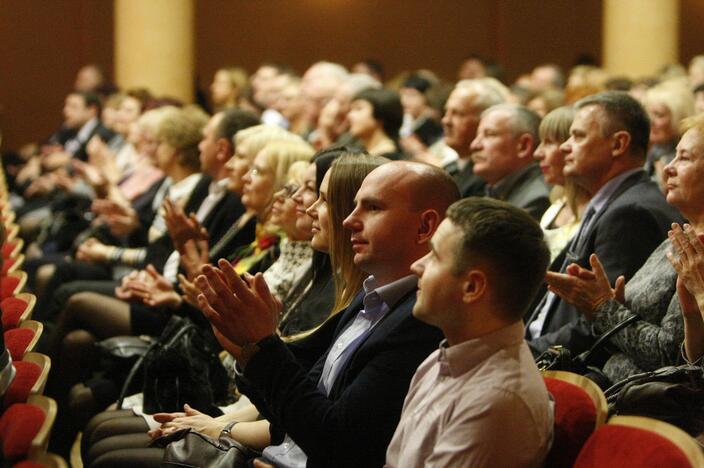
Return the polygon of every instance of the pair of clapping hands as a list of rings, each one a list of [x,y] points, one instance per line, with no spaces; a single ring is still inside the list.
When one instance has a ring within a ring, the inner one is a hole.
[[[611,285],[604,269],[596,254],[592,254],[589,259],[592,270],[586,269],[574,263],[567,267],[565,273],[547,272],[546,277],[548,289],[584,313],[587,319],[594,320],[601,305],[612,298],[624,304],[625,280],[623,276],[618,277],[613,287]],[[668,235],[672,244],[672,251],[666,255],[678,274],[677,288],[680,300],[691,305],[691,307],[683,307],[683,311],[696,309],[696,303],[704,304],[704,235],[699,237],[688,223],[683,226],[673,223]]]

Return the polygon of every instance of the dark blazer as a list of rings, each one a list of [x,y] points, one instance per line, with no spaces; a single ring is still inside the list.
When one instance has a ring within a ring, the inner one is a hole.
[[[469,162],[463,169],[456,172],[450,173],[457,184],[462,198],[465,198],[475,196],[484,196],[486,183],[481,177],[473,173],[473,163]],[[449,169],[452,171],[453,168]]]
[[[539,220],[550,205],[549,196],[549,190],[544,181],[542,174],[538,165],[533,163],[508,176],[489,191],[491,196],[527,211],[534,219]]]
[[[79,149],[74,155],[74,157],[84,161],[86,161],[88,156],[87,153],[87,147],[88,143],[93,136],[98,136],[107,144],[111,139],[115,137],[115,133],[103,125],[100,121],[97,126],[93,130],[90,134],[85,140],[80,142],[81,144]]]
[[[203,222],[203,226],[208,230],[209,238],[209,244],[212,246],[216,244],[240,217],[246,211],[241,202],[239,195],[228,191],[224,196],[213,208]]]
[[[272,443],[280,444],[285,433],[289,434],[308,456],[307,467],[370,467],[384,465],[386,449],[396,428],[410,381],[417,367],[438,345],[442,338],[440,330],[416,320],[411,313],[416,298],[414,290],[399,301],[373,330],[352,356],[337,378],[328,397],[318,389],[318,381],[322,372],[328,349],[356,316],[362,305],[362,294],[358,295],[347,309],[329,320],[307,339],[286,345],[277,338],[269,340],[251,360],[244,371],[244,378],[238,378],[238,388],[250,397],[260,411],[271,423]]]
[[[161,272],[168,258],[174,250],[173,242],[168,234],[168,232],[147,246],[147,252],[145,260],[145,264],[153,264],[157,270]],[[195,186],[190,195],[188,200],[184,206],[184,213],[196,212],[203,201],[208,194],[210,182],[213,180],[208,176],[203,174]]]
[[[569,253],[571,261],[589,269],[589,256],[593,253],[597,254],[612,285],[618,276],[624,275],[627,281],[636,272],[655,249],[665,238],[672,222],[683,222],[681,214],[666,202],[657,185],[651,181],[644,171],[638,171],[624,181],[593,220],[578,251]],[[593,342],[590,325],[575,307],[556,297],[543,325],[541,337],[527,342],[534,354],[538,355],[552,345],[564,345],[574,353],[585,351]],[[564,271],[567,262],[561,261],[568,253],[563,252],[550,268],[554,271]],[[531,323],[538,315],[544,304],[547,293],[534,310],[527,323]],[[526,329],[526,339],[530,338]]]

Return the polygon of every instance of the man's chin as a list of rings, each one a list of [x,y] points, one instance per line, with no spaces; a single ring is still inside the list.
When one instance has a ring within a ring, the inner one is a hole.
[[[420,302],[416,302],[412,310],[412,315],[417,319],[423,322],[428,323],[429,323],[427,319],[426,312]]]

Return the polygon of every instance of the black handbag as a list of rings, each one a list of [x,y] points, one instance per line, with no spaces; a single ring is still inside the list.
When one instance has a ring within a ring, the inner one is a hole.
[[[610,387],[612,383],[600,368],[590,365],[592,360],[606,343],[609,338],[622,329],[641,318],[636,315],[631,315],[606,332],[597,339],[589,350],[582,353],[573,358],[569,349],[559,345],[549,347],[549,348],[536,358],[536,364],[539,370],[558,370],[571,372],[586,376],[597,384],[600,388],[605,389]]]
[[[141,376],[128,378],[137,361],[145,355],[156,339],[143,334],[142,336],[118,336],[109,338],[96,343],[95,345],[99,353],[100,371],[97,379],[90,379],[92,383],[100,382],[103,389],[102,393],[106,393],[105,397],[111,401],[126,381],[129,385],[124,388],[123,393],[127,394],[137,392],[142,388]],[[104,385],[110,385],[109,389]],[[120,407],[122,402],[120,399]]]
[[[165,447],[165,452],[161,463],[161,467],[176,467],[191,468],[195,467],[220,468],[243,468],[248,466],[248,461],[259,454],[251,450],[229,437],[223,437],[219,439],[214,439],[204,434],[194,431],[189,428],[177,431],[169,435],[161,437],[153,442],[152,446]]]
[[[220,347],[210,328],[198,325],[188,318],[184,318],[173,316],[167,324],[161,336],[135,365],[129,378],[133,378],[139,366],[143,367],[143,393],[144,397],[143,408],[146,413],[169,412],[181,411],[185,402],[211,416],[221,415],[217,405],[228,403],[229,391],[229,380],[228,375],[219,358]],[[125,382],[124,389],[130,382]]]
[[[694,437],[704,432],[704,369],[699,366],[687,364],[688,365],[665,367],[654,371],[633,375],[615,384],[605,392],[609,406],[609,414],[645,416],[665,421],[681,428]]]

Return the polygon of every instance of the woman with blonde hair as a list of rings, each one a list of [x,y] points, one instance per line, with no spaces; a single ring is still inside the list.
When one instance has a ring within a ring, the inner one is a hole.
[[[212,103],[214,112],[221,111],[227,108],[237,107],[239,103],[239,97],[248,85],[248,78],[245,70],[238,67],[228,67],[217,70],[213,77],[213,81],[210,86],[211,103]]]
[[[650,146],[648,151],[644,168],[654,180],[663,186],[663,176],[662,172],[665,165],[671,161],[675,153],[675,148],[679,139],[678,125],[684,119],[694,114],[694,97],[685,79],[674,79],[659,84],[651,88],[646,92],[644,105],[648,113],[651,125],[650,130]]]
[[[552,203],[541,218],[540,224],[545,233],[546,241],[550,249],[552,260],[560,253],[567,243],[577,231],[581,222],[581,213],[590,199],[586,192],[563,175],[564,159],[565,155],[561,152],[560,147],[569,137],[569,130],[576,111],[570,106],[563,106],[552,111],[543,118],[539,127],[540,143],[534,153],[534,157],[539,163],[545,182],[554,186],[550,196]]]

